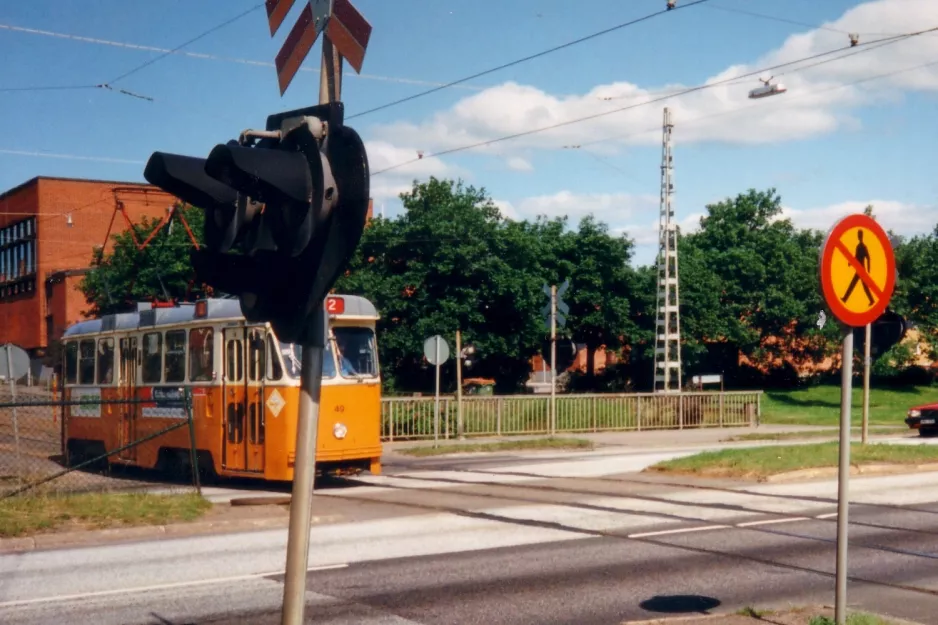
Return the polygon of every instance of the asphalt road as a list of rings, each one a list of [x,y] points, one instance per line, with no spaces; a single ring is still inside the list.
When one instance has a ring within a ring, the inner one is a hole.
[[[405,624],[602,624],[703,611],[734,611],[741,607],[834,602],[836,483],[736,485],[714,481],[689,488],[670,478],[629,473],[653,453],[591,455],[431,460],[396,464],[386,475],[351,481],[318,491],[316,510],[367,502],[368,515],[312,529],[307,600],[308,623]],[[12,625],[51,623],[98,624],[279,623],[285,531],[270,531],[0,555],[0,622]],[[850,605],[924,623],[934,623],[938,594],[938,485],[935,473],[855,479],[851,484]],[[384,506],[389,511],[384,518],[373,511]]]
[[[482,551],[355,563],[339,568],[311,572],[308,581],[308,623],[429,624],[477,623],[490,625],[561,624],[599,625],[702,610],[734,610],[739,607],[832,602],[834,583],[834,524],[825,521],[810,520],[772,525],[634,537],[612,535]],[[0,608],[0,621],[10,625],[30,623],[255,623],[259,625],[278,623],[282,588],[280,575],[234,576],[209,583],[183,582],[176,586],[38,602]],[[850,551],[850,605],[929,623],[934,621],[934,607],[938,601],[938,535],[863,527],[853,529],[854,543]],[[938,508],[925,512],[870,510],[856,514],[865,523],[894,525],[924,523],[938,512]]]

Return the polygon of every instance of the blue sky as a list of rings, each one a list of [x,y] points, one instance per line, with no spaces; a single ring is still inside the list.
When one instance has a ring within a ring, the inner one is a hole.
[[[154,149],[202,156],[248,127],[262,127],[268,113],[310,105],[318,96],[319,45],[281,99],[274,68],[249,62],[271,63],[303,3],[298,2],[275,38],[270,37],[263,8],[113,84],[154,100],[149,101],[99,89],[4,91],[19,88],[95,85],[108,82],[161,53],[138,46],[171,49],[253,6],[258,0],[38,0],[0,5],[0,190],[39,175],[142,181],[144,163]],[[745,95],[759,84],[756,77],[667,101],[674,112],[675,210],[684,228],[693,228],[707,203],[753,188],[777,187],[789,215],[800,225],[826,229],[839,217],[873,202],[884,225],[908,235],[931,230],[938,223],[937,182],[932,173],[938,65],[902,74],[893,73],[938,60],[938,34],[929,34],[804,71],[775,74],[790,90],[784,95],[752,103]],[[613,109],[719,77],[727,77],[847,46],[847,32],[861,32],[861,41],[938,26],[938,4],[932,0],[713,0],[708,4],[672,12],[564,50],[349,122],[366,138],[373,171],[413,159],[420,149],[427,154]],[[568,214],[573,221],[589,212],[637,240],[636,263],[653,260],[659,186],[661,102],[587,122],[437,159],[431,157],[372,179],[377,208],[393,216],[400,208],[395,194],[428,175],[457,176],[486,189],[510,217]],[[361,77],[348,70],[343,97],[350,115],[659,10],[665,0],[476,0],[354,0],[374,29]],[[721,10],[742,8],[810,25],[802,26]],[[848,83],[891,72],[889,77],[851,87]]]

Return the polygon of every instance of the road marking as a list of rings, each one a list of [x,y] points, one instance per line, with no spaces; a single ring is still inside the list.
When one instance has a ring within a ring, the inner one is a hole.
[[[155,591],[218,584],[259,579],[277,575],[284,575],[285,571],[270,572],[194,581],[154,585],[123,589],[118,589],[39,598],[10,601],[0,603],[0,609],[19,606],[46,603],[51,603],[125,594],[142,593]],[[344,564],[325,565],[308,568],[309,572],[346,568],[349,564]]]
[[[709,531],[719,529],[728,529],[732,526],[724,525],[713,525],[709,526],[664,530],[651,532],[631,534],[626,537],[631,539],[685,533]]]
[[[810,520],[809,517],[787,517],[789,518],[771,519],[746,522],[737,524],[736,527],[741,527],[739,528],[774,524],[794,522],[799,521]]]
[[[822,514],[815,517],[815,518],[820,519],[824,519],[837,517],[839,513],[836,512],[832,513]]]

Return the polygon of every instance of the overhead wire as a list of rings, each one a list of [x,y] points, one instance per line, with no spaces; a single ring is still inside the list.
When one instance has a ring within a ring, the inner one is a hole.
[[[863,46],[863,53],[880,47],[932,32],[938,31],[938,26],[928,29],[873,41],[855,46],[851,45],[772,66],[722,80],[706,83],[618,108],[516,133],[423,155],[417,158],[406,161],[372,172],[372,176],[379,175],[405,166],[426,158],[438,157],[478,148],[592,120],[693,93],[710,89],[770,71],[814,60]],[[825,61],[832,62],[861,52],[855,50],[849,54]],[[816,63],[802,69],[821,65]]]
[[[0,30],[30,34],[107,46],[139,51],[164,53],[196,59],[226,62],[258,67],[276,68],[275,63],[199,52],[186,51],[178,48],[174,49],[84,36],[32,28],[23,27],[0,23]],[[363,74],[352,73],[348,75],[353,78],[422,86],[440,86],[446,84],[442,82],[363,73]],[[473,91],[480,91],[489,87],[474,85],[459,85],[454,88]],[[322,70],[318,67],[301,66],[298,71],[318,73]],[[0,89],[0,91],[41,90],[42,87],[32,88],[23,88]],[[95,88],[91,84],[74,88]],[[51,87],[51,89],[63,89],[67,87]]]
[[[437,87],[381,105],[346,117],[346,119],[357,118],[426,96],[460,84],[544,56],[637,24],[674,11],[685,9],[708,2],[710,0],[696,0],[670,9],[665,9],[598,31],[577,39],[507,63],[458,79]]]
[[[894,36],[895,33],[852,32],[835,28],[829,26],[813,24],[779,16],[776,16],[740,8],[723,6],[714,4],[709,4],[707,8],[745,15],[752,17],[815,29],[849,35],[853,34],[869,36]]]
[[[136,98],[153,101],[152,97],[113,87],[114,83],[123,80],[168,56],[175,53],[197,41],[232,24],[264,6],[263,2],[254,5],[250,8],[202,32],[196,36],[171,49],[164,50],[161,54],[138,65],[110,80],[99,84],[25,87],[0,88],[0,92],[27,92],[61,90],[96,89],[102,89],[109,90]],[[49,31],[37,31],[4,25],[0,25],[3,29],[12,31],[35,32],[45,34]],[[81,38],[74,35],[65,37],[81,40],[94,40],[90,38]]]

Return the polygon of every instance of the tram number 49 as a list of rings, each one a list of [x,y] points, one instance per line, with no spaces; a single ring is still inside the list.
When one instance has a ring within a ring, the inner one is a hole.
[[[345,410],[345,409],[344,405],[337,405],[334,407],[334,411],[339,413],[343,413]]]

